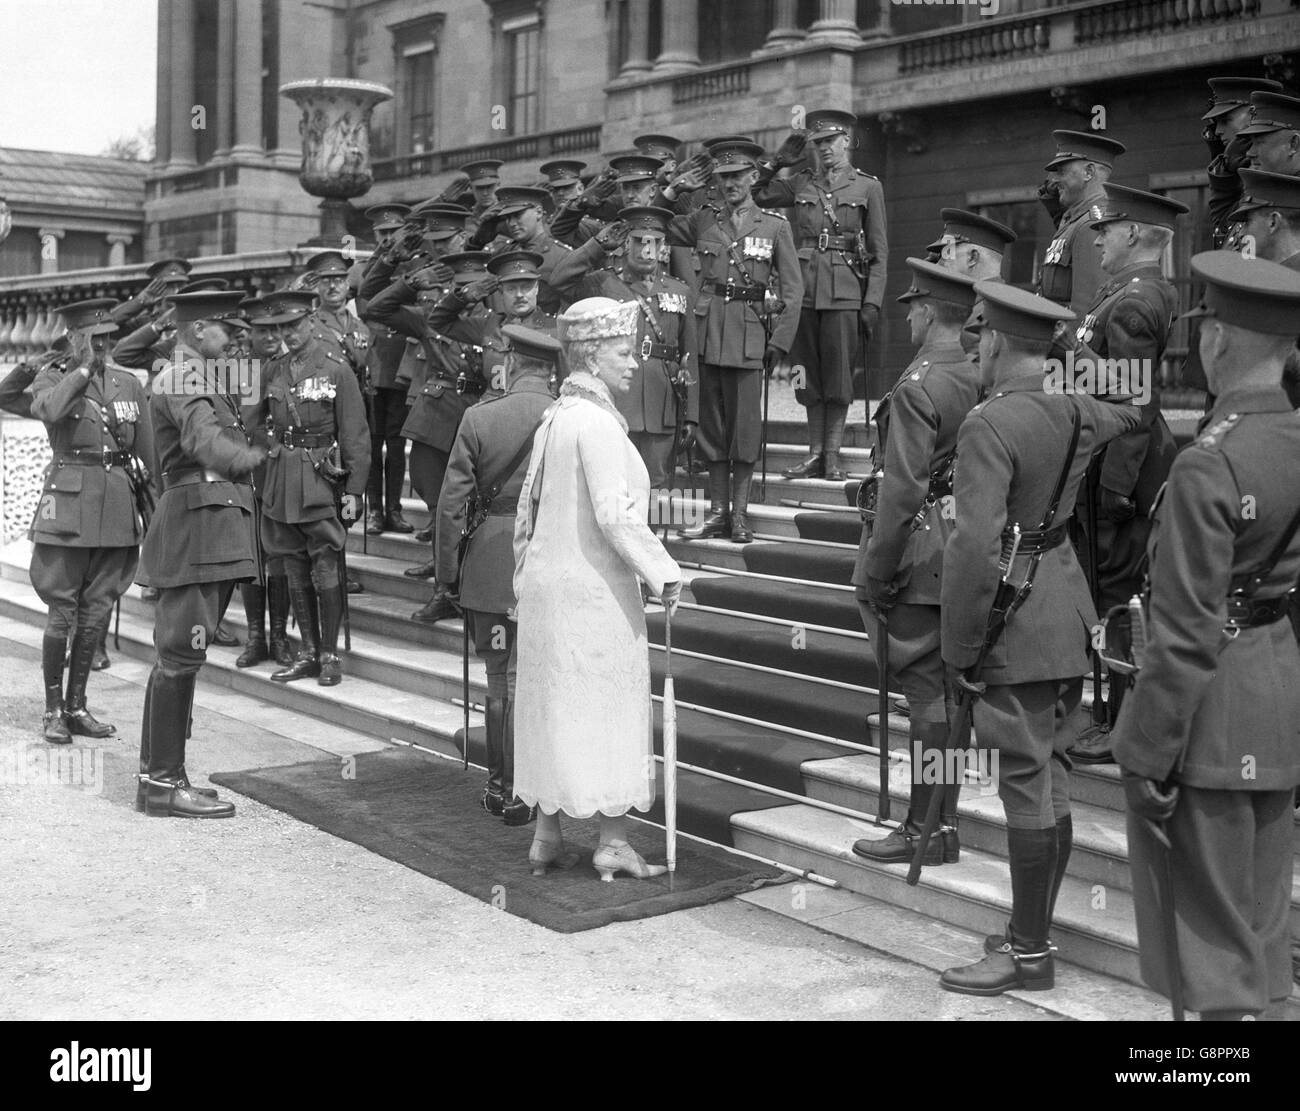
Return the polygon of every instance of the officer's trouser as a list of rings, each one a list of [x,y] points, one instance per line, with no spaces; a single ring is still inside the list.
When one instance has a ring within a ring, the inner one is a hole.
[[[507,615],[466,609],[466,616],[470,624],[470,636],[477,656],[484,661],[487,681],[487,692],[489,697],[512,700],[514,696],[517,665],[517,623],[508,619]]]
[[[409,411],[405,389],[376,388],[372,397],[371,412],[371,463],[367,492],[370,509],[390,513],[401,508],[401,494],[406,472],[406,442],[402,436],[401,431]]]
[[[197,673],[206,659],[206,652],[234,583],[220,581],[161,588],[155,609],[155,625],[154,638],[158,665],[170,673]]]
[[[76,628],[90,630],[106,627],[114,603],[132,584],[140,555],[137,547],[88,548],[35,543],[32,550],[29,573],[33,587],[48,609],[45,633],[51,637],[66,637]]]
[[[910,717],[915,721],[941,723],[948,721],[945,669],[941,655],[939,606],[900,603],[887,610],[889,686],[907,696]],[[872,639],[873,650],[877,650],[877,618],[874,610],[859,597],[858,601],[865,630]],[[877,651],[877,666],[879,674],[879,656]]]
[[[815,310],[804,306],[801,312],[792,347],[788,357],[793,368],[802,367],[804,387],[795,391],[796,401],[805,406],[828,404],[846,407],[852,404],[852,377],[860,346],[859,316],[856,310]]]
[[[708,462],[738,462],[752,465],[759,460],[762,437],[762,387],[763,371],[742,369],[703,364],[700,373],[699,419],[697,439],[702,457]]]
[[[338,553],[344,548],[347,533],[338,518],[334,516],[320,520],[290,524],[265,516],[262,520],[262,539],[268,574],[306,577],[314,566],[322,574],[337,568]]]
[[[439,496],[449,459],[449,453],[415,440],[411,447],[409,465],[412,487],[425,503],[430,513],[436,515]]]
[[[673,433],[653,433],[645,431],[629,431],[629,438],[641,457],[649,474],[650,486],[652,490],[667,488],[673,462],[670,458],[674,437]]]

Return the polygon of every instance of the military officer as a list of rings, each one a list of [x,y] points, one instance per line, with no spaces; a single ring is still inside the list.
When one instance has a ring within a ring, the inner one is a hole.
[[[115,301],[100,299],[66,305],[60,310],[69,332],[66,356],[46,362],[31,384],[30,415],[46,424],[52,455],[29,536],[33,543],[29,574],[33,587],[49,609],[41,654],[46,701],[43,723],[44,739],[57,744],[70,743],[71,735],[101,738],[115,733],[115,726],[97,721],[86,706],[86,681],[114,603],[133,581],[145,524],[137,507],[136,484],[148,481],[147,469],[153,462],[153,436],[144,389],[133,375],[105,366],[109,337],[118,330],[110,315]],[[64,652],[72,635],[65,702],[63,687]]]
[[[147,323],[161,311],[162,303],[168,295],[176,293],[188,282],[192,267],[187,260],[179,258],[163,258],[147,266],[146,273],[149,281],[139,294],[120,303],[113,309],[113,319],[124,333],[130,333]]]
[[[940,591],[944,545],[952,530],[951,469],[959,427],[979,397],[978,377],[960,343],[960,334],[974,304],[974,279],[921,259],[908,258],[914,281],[898,301],[908,305],[908,323],[917,354],[878,407],[875,418],[883,463],[874,521],[863,528],[853,580],[866,631],[877,636],[876,611],[887,612],[890,674],[886,677],[877,658],[879,682],[888,680],[908,697],[913,776],[908,814],[900,828],[881,839],[863,839],[852,846],[855,854],[881,862],[909,862],[935,785],[921,781],[925,753],[944,749],[950,710],[940,643]],[[955,863],[959,854],[956,813],[942,814],[943,835],[927,847],[926,864]]]
[[[1206,125],[1203,136],[1212,156],[1207,170],[1209,181],[1208,213],[1211,221],[1212,241],[1215,247],[1222,245],[1229,231],[1228,214],[1234,209],[1241,194],[1241,183],[1237,173],[1249,164],[1251,138],[1240,133],[1251,123],[1251,97],[1256,92],[1281,93],[1282,85],[1273,80],[1239,77],[1210,78],[1211,106],[1201,118]]]
[[[976,280],[1004,279],[1004,258],[1008,249],[1018,238],[1014,230],[999,222],[979,214],[956,208],[942,208],[943,231],[941,236],[927,247],[927,260]]]
[[[572,249],[555,239],[548,230],[543,208],[549,196],[545,190],[526,187],[503,187],[498,192],[494,214],[482,220],[478,229],[468,241],[472,249],[491,243],[498,227],[509,241],[503,249],[513,252],[530,251],[540,255],[538,305],[544,312],[553,315],[567,304],[550,283],[551,274],[558,262]]]
[[[1103,278],[1089,225],[1105,198],[1103,185],[1110,177],[1115,161],[1126,149],[1123,143],[1101,134],[1059,130],[1052,133],[1058,150],[1046,167],[1049,181],[1056,185],[1060,201],[1064,207],[1055,234],[1044,255],[1038,291],[1043,297],[1069,307],[1076,316],[1081,316],[1092,303]]]
[[[1249,124],[1239,134],[1249,140],[1248,161],[1250,168],[1291,175],[1300,174],[1300,98],[1264,91],[1258,91],[1251,94],[1251,116]]]
[[[1108,279],[1077,329],[1074,371],[1093,377],[1093,392],[1104,392],[1103,359],[1117,366],[1130,379],[1124,388],[1145,394],[1139,427],[1112,440],[1091,465],[1079,516],[1085,536],[1096,530],[1097,567],[1089,569],[1094,602],[1101,614],[1128,601],[1140,588],[1151,506],[1178,449],[1162,414],[1154,380],[1168,343],[1177,304],[1177,289],[1163,276],[1161,260],[1172,241],[1178,216],[1189,211],[1185,204],[1159,195],[1107,182],[1101,216],[1093,222],[1101,267]],[[1118,711],[1126,683],[1114,675],[1108,689],[1108,715],[1069,749],[1070,758],[1083,763],[1110,762],[1109,726]]]
[[[550,194],[553,205],[557,210],[577,198],[583,191],[582,173],[587,164],[579,160],[559,159],[545,163],[539,169],[546,179],[546,189]]]
[[[725,202],[720,208],[707,205],[690,214],[675,217],[668,230],[670,245],[695,247],[701,263],[701,289],[695,305],[701,365],[699,444],[709,470],[710,513],[701,526],[678,534],[689,540],[729,536],[736,543],[748,543],[753,539],[747,516],[750,484],[762,441],[761,380],[790,349],[798,323],[804,288],[790,225],[783,217],[759,208],[751,196],[762,148],[746,141],[714,144],[714,178]]]
[[[193,787],[186,774],[185,761],[196,681],[224,605],[236,581],[258,579],[257,528],[252,472],[265,457],[264,449],[250,445],[242,419],[239,398],[231,389],[225,356],[240,318],[241,292],[210,291],[176,296],[172,302],[178,336],[171,366],[158,375],[150,402],[162,494],[142,552],[139,580],[158,589],[154,636],[156,659],[146,687],[142,724],[137,808],[151,815],[190,818],[225,818],[234,816],[234,804],[218,799],[216,790]]]
[[[291,666],[273,673],[272,680],[282,683],[315,676],[321,685],[336,685],[342,680],[337,644],[343,601],[339,587],[339,555],[346,541],[345,528],[357,519],[361,493],[365,489],[370,459],[364,404],[356,377],[338,353],[318,336],[315,295],[308,291],[279,291],[264,297],[265,313],[257,322],[277,326],[287,351],[270,366],[255,421],[271,441],[263,502],[262,541],[271,572],[287,575],[292,610],[302,638],[302,648]]]
[[[1243,194],[1236,209],[1228,216],[1229,223],[1239,230],[1234,242],[1244,244],[1248,237],[1256,256],[1300,272],[1300,177],[1247,169],[1242,171]]]
[[[619,301],[637,301],[641,307],[637,344],[641,357],[631,389],[615,398],[615,404],[627,420],[629,436],[646,465],[653,491],[670,486],[673,442],[680,426],[683,444],[692,442],[698,422],[698,364],[693,297],[687,284],[661,273],[660,259],[672,211],[648,205],[621,209],[618,222],[557,265],[552,280],[570,301],[599,296]],[[613,268],[606,268],[608,249],[616,250],[622,261]]]
[[[1292,989],[1287,927],[1292,893],[1294,791],[1300,779],[1296,724],[1300,719],[1300,652],[1287,608],[1300,571],[1300,490],[1293,479],[1300,464],[1300,424],[1280,385],[1283,363],[1293,343],[1300,309],[1300,275],[1268,261],[1244,259],[1230,251],[1194,255],[1191,271],[1207,284],[1202,305],[1192,311],[1201,321],[1201,356],[1215,401],[1209,425],[1175,460],[1151,533],[1147,633],[1140,671],[1115,729],[1114,755],[1121,766],[1128,807],[1128,839],[1143,980],[1156,991],[1171,996],[1169,962],[1175,957],[1161,923],[1172,903],[1178,964],[1186,1006],[1206,1019],[1253,1018],[1281,1010]]]
[[[319,296],[319,307],[314,315],[319,337],[333,342],[349,364],[364,394],[371,388],[367,373],[369,338],[368,330],[358,317],[347,307],[352,295],[348,283],[350,269],[341,252],[328,250],[317,254],[308,261],[305,273],[306,284]]]
[[[1072,321],[1070,310],[1000,282],[976,282],[977,313],[967,327],[980,327],[979,376],[992,395],[974,407],[959,429],[954,494],[957,523],[944,551],[941,596],[943,660],[962,683],[988,684],[974,705],[975,736],[999,748],[999,794],[1005,810],[1013,896],[1011,921],[1006,936],[986,941],[986,958],[970,966],[946,970],[940,982],[947,990],[986,996],[1014,989],[1049,990],[1055,982],[1049,934],[1055,899],[1068,862],[1073,836],[1065,746],[1074,738],[1067,722],[1082,700],[1082,676],[1089,670],[1088,631],[1096,619],[1087,584],[1064,529],[1091,456],[1108,441],[1137,425],[1141,414],[1135,406],[1044,389],[1044,364],[1059,321]],[[979,660],[1002,568],[1018,525],[1018,554],[1007,574],[1012,583],[1033,583],[977,674],[965,674]]]
[[[469,409],[459,426],[438,503],[438,581],[448,593],[458,589],[476,654],[486,663],[488,690],[485,707],[488,777],[481,799],[482,808],[513,826],[526,824],[533,817],[533,809],[513,796],[514,705],[517,625],[512,616],[516,602],[512,588],[515,565],[513,542],[515,509],[528,467],[533,436],[553,399],[549,384],[561,350],[555,336],[507,323],[501,333],[511,346],[506,359],[507,391]],[[462,547],[471,498],[490,499],[485,516]]]
[[[30,387],[43,367],[58,360],[67,350],[67,336],[59,338],[51,349],[38,358],[21,362],[14,366],[0,383],[0,409],[25,419],[32,418]]]
[[[888,249],[882,186],[876,177],[854,167],[850,160],[857,120],[854,113],[827,109],[807,113],[806,122],[820,169],[805,169],[786,179],[771,179],[755,192],[757,204],[790,209],[803,276],[803,304],[789,358],[804,370],[801,386],[797,382],[796,397],[807,411],[811,455],[783,473],[788,478],[822,477],[838,481],[846,477],[838,462],[846,415],[853,399],[852,380],[862,337],[869,341],[877,327],[884,293]]]
[[[475,231],[486,213],[495,205],[497,191],[500,184],[500,169],[504,164],[501,160],[483,159],[462,165],[459,170],[466,175],[473,194],[473,204],[468,222],[468,231]]]

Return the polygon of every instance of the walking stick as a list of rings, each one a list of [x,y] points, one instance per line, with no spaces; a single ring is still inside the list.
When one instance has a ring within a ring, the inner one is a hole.
[[[761,452],[761,477],[760,481],[761,491],[761,501],[766,502],[768,424],[769,416],[769,384],[771,373],[768,369],[763,369],[763,400]]]
[[[1090,465],[1085,477],[1084,517],[1087,547],[1087,576],[1090,593],[1095,607],[1100,605],[1099,567],[1098,504],[1100,477],[1099,464],[1095,459]],[[1091,715],[1094,728],[1108,723],[1107,709],[1101,698],[1102,669],[1100,652],[1094,647],[1090,647],[1092,665],[1093,697]]]
[[[468,755],[470,720],[469,661],[469,622],[468,615],[462,611],[463,632],[462,643],[463,656],[462,679],[464,710],[463,755],[463,770],[468,771],[469,764]]]
[[[1174,1021],[1185,1021],[1185,1011],[1178,942],[1176,913],[1173,896],[1173,885],[1171,855],[1172,847],[1166,832],[1165,823],[1143,818],[1143,822],[1152,838],[1159,846],[1155,851],[1161,860],[1154,871],[1155,887],[1159,901],[1161,925],[1165,943],[1166,969],[1169,985],[1169,999]]]
[[[879,752],[879,787],[877,817],[877,824],[882,824],[890,820],[889,767],[888,723],[888,622],[884,610],[877,610],[877,657],[878,715],[879,719],[877,740]]]
[[[368,491],[362,493],[361,518],[363,545],[363,555],[368,555]]]
[[[120,641],[119,637],[120,631],[121,597],[119,596],[116,601],[115,606],[114,629],[113,635],[114,637],[114,647],[115,651],[120,651]]]
[[[674,685],[671,668],[671,612],[665,607],[665,672],[662,709],[663,731],[663,762],[667,869],[670,877],[675,873],[677,840],[677,726]]]

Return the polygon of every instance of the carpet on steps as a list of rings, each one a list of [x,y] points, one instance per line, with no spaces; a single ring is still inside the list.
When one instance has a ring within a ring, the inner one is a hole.
[[[789,543],[754,543],[743,547],[745,566],[750,572],[844,585],[850,584],[857,552]]]
[[[804,539],[858,545],[861,536],[862,524],[859,516],[836,512],[801,512],[795,514],[794,521],[800,537]]]
[[[694,578],[690,585],[691,592],[698,604],[741,612],[754,613],[789,621],[793,624],[802,622],[863,632],[863,625],[856,599],[851,592],[826,590],[818,587],[745,578],[741,576],[718,575]]]

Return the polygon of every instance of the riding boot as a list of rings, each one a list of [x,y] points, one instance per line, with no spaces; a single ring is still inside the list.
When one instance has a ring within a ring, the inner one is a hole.
[[[173,672],[156,667],[151,678],[147,726],[149,741],[148,770],[146,781],[145,810],[151,816],[198,818],[231,818],[235,811],[232,803],[217,799],[215,791],[194,789],[190,784],[184,769],[186,738],[197,678],[197,672]]]
[[[747,515],[751,484],[754,468],[752,464],[736,463],[733,468],[732,477],[731,521],[730,538],[735,544],[746,544],[752,542],[753,534]]]
[[[823,455],[825,447],[825,427],[826,411],[821,403],[807,405],[810,454],[808,458],[782,472],[783,477],[792,479],[821,477],[823,468]]]
[[[825,408],[826,420],[823,478],[830,481],[844,481],[846,477],[839,460],[839,454],[843,441],[848,407],[828,403]]]
[[[882,863],[910,863],[914,856],[916,848],[936,785],[918,780],[924,766],[924,752],[942,750],[947,738],[947,724],[917,721],[913,719],[909,721],[913,758],[913,780],[910,790],[909,808],[903,824],[884,838],[859,840],[851,847],[856,855]],[[960,862],[960,853],[956,815],[950,812],[949,793],[941,804],[940,823],[926,848],[922,865],[936,865]]]
[[[300,571],[288,575],[288,590],[291,607],[299,628],[302,646],[291,665],[273,673],[271,677],[272,681],[285,683],[301,679],[317,677],[321,673],[318,657],[317,622],[317,602],[311,579]]]
[[[705,521],[698,527],[678,530],[677,534],[679,538],[688,540],[724,538],[729,537],[731,526],[729,507],[728,484],[730,465],[726,460],[719,462],[710,462],[708,466],[710,509]]]
[[[91,670],[100,671],[108,669],[111,665],[111,661],[107,653],[106,641],[107,637],[107,623],[100,633],[91,665]]]
[[[1056,825],[1047,829],[1008,828],[1008,851],[1012,885],[1012,917],[1008,937],[995,949],[974,965],[946,970],[941,977],[941,986],[948,990],[966,994],[995,995],[1011,990],[1050,990],[1054,985],[1054,962],[1049,940],[1052,890],[1058,862]]]
[[[43,717],[43,738],[52,744],[70,744],[71,739],[64,713],[63,680],[66,636],[52,636],[47,633],[43,638],[42,649],[42,665],[46,707]]]
[[[504,739],[502,755],[502,789],[503,797],[506,801],[503,817],[505,826],[522,826],[534,820],[537,814],[537,808],[529,805],[515,796],[513,790],[514,764],[514,699],[506,699],[504,706]]]
[[[1056,867],[1051,888],[1049,922],[1054,919],[1056,903],[1060,888],[1067,870],[1073,842],[1072,815],[1067,815],[1056,822],[1057,847]],[[987,935],[984,944],[985,952],[991,953],[996,951],[1003,943],[1010,939],[1010,923],[1002,934]],[[1049,935],[1049,947],[1055,950]]]
[[[402,489],[404,485],[406,469],[405,441],[399,437],[388,441],[384,469],[386,508],[385,522],[387,531],[408,534],[414,533],[414,527],[405,519],[401,504]]]
[[[269,626],[268,652],[271,659],[283,667],[290,667],[294,660],[292,645],[287,633],[287,625],[290,607],[287,579],[282,575],[268,575],[265,591]]]
[[[254,582],[241,584],[240,591],[248,629],[246,647],[236,660],[236,667],[247,668],[269,659],[269,652],[264,627],[266,591],[261,584]]]
[[[485,699],[485,725],[488,780],[480,799],[480,804],[485,811],[494,816],[502,816],[506,800],[503,796],[506,700],[489,696]]]
[[[461,610],[453,596],[444,584],[438,583],[435,588],[434,594],[424,606],[411,614],[411,619],[417,621],[430,624],[459,615]]]
[[[320,628],[318,684],[324,686],[339,685],[342,677],[341,662],[337,654],[338,639],[342,618],[342,593],[335,581],[327,586],[316,586],[320,617]]]
[[[99,628],[85,629],[78,627],[73,639],[70,659],[66,703],[66,720],[70,734],[95,738],[104,738],[117,733],[114,725],[97,721],[86,707],[86,686],[94,655],[99,643]]]

